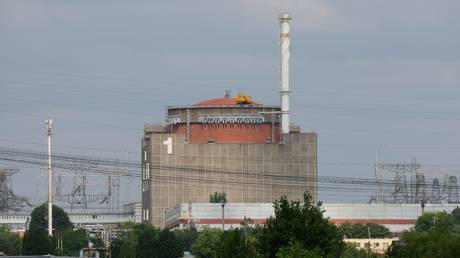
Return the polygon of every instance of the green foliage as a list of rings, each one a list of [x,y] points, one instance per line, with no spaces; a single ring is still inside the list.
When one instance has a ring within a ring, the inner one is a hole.
[[[222,232],[216,229],[205,229],[199,234],[197,239],[192,245],[192,253],[198,258],[216,258],[218,254],[217,251],[219,244]]]
[[[222,192],[215,192],[214,194],[210,195],[210,203],[227,203],[226,193]]]
[[[182,247],[180,242],[177,239],[173,233],[167,230],[164,230],[160,232],[159,237],[159,246],[158,255],[157,257],[161,258],[182,257],[183,253]]]
[[[122,225],[122,232],[116,239],[112,241],[111,245],[112,255],[115,258],[136,258],[137,239],[137,235],[134,231],[134,223],[127,223]]]
[[[47,231],[48,227],[48,207],[46,203],[34,209],[31,214],[31,219],[29,229],[25,234],[23,242],[23,253],[25,254],[36,255],[49,254],[53,253],[53,239],[50,238]],[[67,230],[71,230],[73,226],[64,210],[58,207],[53,205],[53,212],[52,216],[53,220],[53,228],[54,234],[59,235]]]
[[[442,212],[426,212],[421,215],[417,220],[415,227],[414,227],[416,231],[420,233],[422,232],[426,232],[431,229],[434,229],[439,231],[448,232],[454,230],[454,219],[452,215],[444,211]]]
[[[460,225],[460,208],[458,207],[456,207],[452,212],[451,214],[453,218],[454,222],[454,224],[459,225]]]
[[[256,255],[255,249],[251,242],[247,237],[247,233],[243,228],[242,230],[238,229],[232,229],[234,230],[225,231],[222,235],[218,247],[219,258],[238,258],[255,257]]]
[[[65,211],[57,206],[53,205],[52,217],[53,221],[53,232],[63,232],[68,229],[71,229],[73,226],[70,220]],[[31,215],[30,227],[37,226],[43,229],[48,230],[48,209],[47,202],[35,208],[32,212]]]
[[[135,227],[135,231],[137,236],[137,240],[136,257],[139,258],[148,258],[157,257],[156,252],[159,248],[159,230],[155,228],[151,225],[144,224],[140,224]]]
[[[81,249],[88,246],[88,242],[89,238],[88,235],[85,230],[81,229],[76,230],[68,229],[61,234],[62,238],[63,250],[62,254],[68,256],[78,256]],[[59,235],[57,235],[53,238],[59,238]]]
[[[135,224],[129,223],[123,225],[122,230],[123,232],[113,241],[111,246],[112,250],[112,257],[117,258],[169,258],[182,257],[183,253],[180,242],[177,239],[174,233],[165,230],[161,231],[151,225],[143,224]]]
[[[380,257],[376,254],[368,250],[364,249],[359,249],[350,244],[347,244],[343,252],[340,257],[341,258],[377,258]]]
[[[455,233],[446,232],[441,230],[431,229],[430,230],[421,232],[414,230],[406,231],[402,233],[401,238],[399,242],[394,242],[388,251],[387,256],[391,258],[421,258],[444,257],[460,257],[460,235]]]
[[[296,241],[291,241],[288,246],[283,247],[279,249],[278,253],[276,255],[277,258],[323,258],[321,252],[317,249],[312,250],[312,251],[304,249],[303,245],[300,242]]]
[[[19,237],[15,234],[10,232],[8,228],[3,226],[0,226],[0,252],[2,252],[7,255],[19,255],[21,252],[21,241]]]
[[[369,230],[370,232],[371,238],[388,238],[392,236],[391,232],[385,226],[378,224],[371,223],[363,224],[352,224],[346,223],[338,226],[338,230],[343,237],[350,238],[369,238]]]
[[[46,203],[36,208],[32,211],[29,229],[25,235],[23,243],[24,254],[38,255],[45,254],[52,254],[77,256],[82,248],[87,246],[88,242],[88,238],[87,233],[83,230],[73,230],[73,226],[69,218],[64,210],[58,207],[53,205],[53,238],[48,237],[48,207]],[[57,250],[56,248],[62,240],[62,250]]]
[[[291,241],[297,241],[302,244],[303,248],[307,250],[312,250],[316,248],[325,256],[329,256],[338,257],[342,251],[344,244],[336,226],[330,223],[323,215],[324,210],[319,205],[313,203],[312,198],[308,193],[304,193],[304,202],[294,201],[289,201],[285,196],[274,202],[275,217],[268,218],[266,225],[262,226],[260,231],[257,235],[257,249],[259,253],[267,257],[275,257],[280,248],[288,246]]]
[[[34,224],[30,226],[28,231],[25,233],[23,241],[23,254],[28,255],[43,255],[50,254],[52,250],[51,240],[48,234],[47,230],[41,227]]]
[[[177,239],[180,243],[183,251],[191,251],[192,247],[191,247],[193,242],[195,241],[198,236],[198,232],[197,232],[196,228],[192,227],[189,229],[185,229],[177,230],[173,231]]]

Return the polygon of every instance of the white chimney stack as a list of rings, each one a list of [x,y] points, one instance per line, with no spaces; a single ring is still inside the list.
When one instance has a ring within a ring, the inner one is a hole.
[[[290,56],[289,47],[290,43],[289,36],[289,22],[291,19],[290,13],[283,13],[279,15],[280,27],[280,36],[281,58],[280,78],[281,86],[280,92],[281,98],[281,130],[282,134],[288,134],[290,125],[289,116],[290,111],[289,106],[289,94],[290,90],[289,83],[289,62]]]

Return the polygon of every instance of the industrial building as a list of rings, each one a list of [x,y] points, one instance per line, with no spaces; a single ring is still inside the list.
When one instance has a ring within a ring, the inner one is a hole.
[[[228,97],[214,99],[183,107],[167,107],[169,124],[163,126],[145,125],[142,143],[143,157],[142,197],[143,221],[162,227],[164,213],[167,209],[180,203],[197,203],[209,201],[209,196],[215,192],[225,192],[229,203],[269,203],[283,195],[293,199],[302,199],[303,193],[308,190],[313,197],[317,197],[317,162],[316,145],[317,137],[315,133],[302,133],[295,127],[287,134],[279,134],[279,120],[276,112],[280,111],[279,107],[262,105],[250,101],[248,97],[243,102],[239,96],[234,98]]]
[[[200,231],[203,227],[220,228],[240,228],[242,220],[249,219],[251,225],[265,224],[267,217],[274,216],[273,203],[228,203],[224,205],[216,203],[182,203],[168,210],[165,215],[165,227],[170,228],[187,228],[192,225]],[[351,203],[331,203],[321,205],[325,211],[324,216],[330,219],[331,222],[337,225],[346,223],[357,224],[374,223],[384,225],[393,233],[398,233],[415,225],[417,218],[422,215],[422,209],[420,205],[414,204],[398,204],[376,203],[367,204]],[[424,208],[424,212],[432,212],[445,211],[449,213],[459,205],[455,204],[426,204]]]
[[[281,14],[279,18],[280,24],[281,82],[279,91],[281,102],[279,106],[263,105],[258,99],[256,103],[251,97],[240,94],[232,97],[226,92],[225,97],[207,100],[190,105],[174,107],[167,107],[166,123],[162,125],[145,125],[142,141],[142,221],[159,226],[164,226],[164,216],[167,209],[181,203],[200,203],[209,201],[209,196],[216,192],[224,192],[229,203],[270,203],[284,194],[291,199],[302,199],[306,190],[316,199],[317,195],[317,133],[302,133],[299,128],[290,124],[289,97],[289,22],[291,18],[289,14]]]

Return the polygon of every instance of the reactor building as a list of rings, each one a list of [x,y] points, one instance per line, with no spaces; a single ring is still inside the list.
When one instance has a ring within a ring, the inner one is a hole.
[[[145,124],[141,146],[142,150],[142,221],[161,227],[165,224],[165,214],[168,209],[182,203],[198,203],[209,202],[210,196],[216,192],[225,192],[228,203],[270,203],[284,195],[291,199],[302,200],[305,190],[317,199],[317,133],[302,133],[299,127],[291,126],[289,120],[289,14],[280,14],[281,62],[281,106],[272,106],[253,101],[251,97],[240,94],[232,97],[226,92],[225,97],[212,99],[185,106],[167,107],[165,124],[159,125]]]

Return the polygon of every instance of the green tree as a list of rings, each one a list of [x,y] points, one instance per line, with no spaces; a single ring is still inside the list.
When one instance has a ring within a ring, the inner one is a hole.
[[[160,243],[158,253],[158,257],[161,258],[170,258],[181,257],[183,256],[183,252],[181,244],[178,240],[173,233],[167,230],[164,230],[160,232],[159,237],[159,241]]]
[[[53,209],[52,214],[53,223],[52,227],[54,232],[62,232],[68,229],[74,228],[67,214],[64,210],[57,206],[53,205]],[[48,209],[47,202],[35,208],[32,212],[31,215],[30,227],[37,226],[43,229],[48,230]]]
[[[349,238],[368,238],[370,233],[371,238],[387,238],[393,236],[389,229],[382,225],[373,223],[361,224],[353,224],[345,223],[338,226],[338,230],[342,236]]]
[[[219,244],[222,232],[221,230],[213,229],[206,229],[199,233],[198,237],[192,245],[192,253],[198,258],[216,258],[218,254],[217,251]]]
[[[53,238],[49,237],[47,232],[48,226],[48,208],[47,204],[42,204],[34,209],[31,214],[31,219],[28,232],[26,232],[23,243],[24,253],[37,255],[44,254],[73,255],[78,255],[81,248],[87,246],[88,240],[87,233],[83,230],[73,230],[73,226],[66,212],[62,209],[54,205],[53,206],[53,212],[52,216],[53,220]],[[59,242],[63,242],[61,251],[56,248]]]
[[[406,231],[402,233],[401,238],[399,242],[394,242],[388,251],[387,256],[391,258],[422,258],[445,257],[460,257],[460,236],[459,234],[442,231],[434,229],[431,229],[427,231],[421,232],[414,230]]]
[[[180,243],[183,251],[191,251],[192,249],[192,244],[196,239],[198,237],[198,233],[195,227],[190,227],[192,228],[186,229],[175,230],[172,232],[176,235],[175,236]]]
[[[288,246],[291,241],[297,241],[302,244],[303,248],[307,250],[319,250],[325,256],[339,257],[344,245],[342,238],[335,225],[331,224],[328,219],[323,216],[324,211],[319,204],[314,204],[311,196],[306,191],[303,202],[295,201],[290,201],[285,197],[275,201],[274,206],[275,217],[270,217],[257,235],[257,248],[260,253],[267,257],[275,257],[280,248]]]
[[[227,203],[226,193],[222,192],[215,192],[214,194],[210,195],[210,203]]]
[[[453,231],[454,227],[454,219],[452,215],[444,211],[442,212],[426,212],[421,216],[417,219],[415,227],[414,227],[417,232],[425,232],[431,229],[435,229],[444,232]]]
[[[300,242],[294,240],[290,242],[288,246],[283,247],[279,249],[278,253],[276,255],[277,258],[321,258],[323,257],[321,253],[318,249],[312,250],[313,251],[306,250]]]
[[[112,255],[115,258],[166,258],[164,257],[170,258],[181,257],[183,253],[180,243],[172,232],[166,231],[162,231],[148,224],[139,224],[127,223],[122,226],[122,233],[111,243]]]
[[[81,249],[88,246],[88,243],[89,239],[88,235],[84,229],[72,230],[73,229],[68,229],[61,234],[63,247],[63,251],[62,254],[68,256],[78,256]],[[54,237],[59,239],[59,236]]]
[[[364,249],[359,249],[350,244],[346,244],[345,248],[343,252],[340,257],[343,258],[377,258],[380,257],[376,254],[368,250]]]
[[[113,240],[111,244],[112,256],[115,258],[136,258],[137,240],[137,235],[133,228],[135,227],[134,223],[126,223],[121,226],[121,234],[117,238]]]
[[[159,249],[159,230],[155,228],[149,224],[140,224],[135,227],[135,232],[137,236],[137,240],[136,257],[139,258],[147,258],[158,257],[157,252]]]
[[[21,241],[19,237],[15,234],[10,232],[8,227],[2,226],[0,224],[0,252],[1,252],[7,255],[19,255],[21,252]]]
[[[51,240],[46,230],[36,225],[31,225],[24,235],[23,244],[23,254],[28,255],[42,255],[51,254],[52,250],[51,245]]]
[[[458,207],[456,207],[451,213],[452,216],[455,224],[458,225],[460,225],[460,208]]]
[[[54,252],[53,244],[53,240],[49,237],[47,232],[48,226],[48,207],[46,203],[37,207],[32,211],[31,215],[31,219],[28,231],[25,234],[23,242],[23,250],[24,254],[37,255],[50,254]],[[53,205],[53,212],[52,216],[53,220],[53,225],[52,225],[54,232],[58,235],[67,230],[72,230],[72,224],[69,219],[66,213],[62,209],[58,207]]]
[[[256,257],[255,247],[251,244],[254,242],[248,240],[247,232],[243,229],[232,229],[234,230],[229,230],[222,233],[220,241],[218,247],[218,258],[237,258]]]

